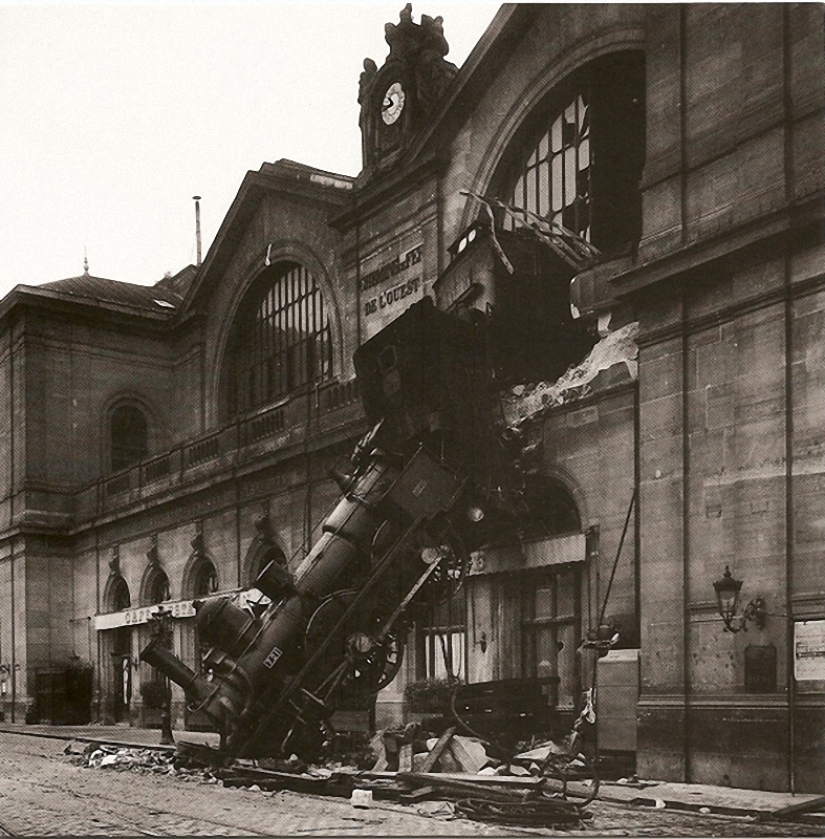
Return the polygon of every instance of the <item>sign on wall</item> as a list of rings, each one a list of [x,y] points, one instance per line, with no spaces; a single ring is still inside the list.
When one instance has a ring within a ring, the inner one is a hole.
[[[386,250],[365,260],[361,267],[360,283],[361,313],[366,338],[371,337],[423,296],[423,278],[422,263],[423,243],[418,239],[414,244],[402,246],[398,249]]]
[[[825,620],[806,620],[794,622],[794,676],[799,681],[825,681]]]
[[[170,613],[173,619],[193,618],[196,614],[192,599],[189,599],[142,607],[133,607],[117,612],[96,615],[94,619],[94,626],[96,631],[113,629],[125,626],[134,626],[148,623],[152,618],[162,607]],[[270,601],[257,588],[233,592],[224,592],[214,596],[225,597],[232,594],[236,595],[235,602],[242,609],[248,601],[268,603]],[[205,600],[210,598],[200,598]]]

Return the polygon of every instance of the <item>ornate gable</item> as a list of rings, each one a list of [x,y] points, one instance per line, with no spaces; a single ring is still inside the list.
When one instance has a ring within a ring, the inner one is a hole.
[[[442,18],[422,15],[420,25],[412,22],[412,7],[409,2],[401,12],[398,24],[386,23],[385,39],[391,51],[380,70],[372,59],[366,58],[360,80],[358,101],[361,105],[360,123],[362,134],[363,167],[366,174],[393,165],[411,137],[427,122],[445,89],[457,72],[457,67],[445,59],[449,47],[443,33]]]

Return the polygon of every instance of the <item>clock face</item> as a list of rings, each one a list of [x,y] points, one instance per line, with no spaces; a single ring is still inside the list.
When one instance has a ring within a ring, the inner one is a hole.
[[[383,98],[381,109],[381,115],[385,124],[390,125],[394,124],[399,118],[404,107],[405,99],[405,92],[399,82],[394,82],[388,88]]]

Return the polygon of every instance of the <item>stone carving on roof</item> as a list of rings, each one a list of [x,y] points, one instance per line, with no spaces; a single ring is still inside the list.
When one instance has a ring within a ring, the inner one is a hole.
[[[423,15],[419,24],[412,20],[412,6],[409,2],[402,10],[397,24],[389,23],[385,24],[385,40],[389,47],[389,54],[380,70],[371,58],[365,59],[359,81],[358,101],[361,106],[359,121],[362,132],[362,145],[364,168],[368,169],[401,147],[433,115],[435,108],[459,68],[445,59],[450,49],[443,30],[443,17]],[[401,86],[405,95],[400,107],[401,116],[391,123],[382,119],[382,109],[386,109],[386,94],[393,83]]]

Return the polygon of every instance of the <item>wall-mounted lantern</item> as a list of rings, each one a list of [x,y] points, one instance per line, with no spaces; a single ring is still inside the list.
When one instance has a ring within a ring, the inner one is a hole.
[[[732,577],[729,567],[726,566],[723,577],[713,584],[717,595],[718,610],[725,624],[725,631],[736,632],[743,630],[747,631],[747,622],[754,621],[758,629],[763,629],[765,625],[767,614],[765,601],[759,596],[749,602],[741,616],[736,614],[741,586],[743,582]],[[739,621],[736,626],[733,621]]]

